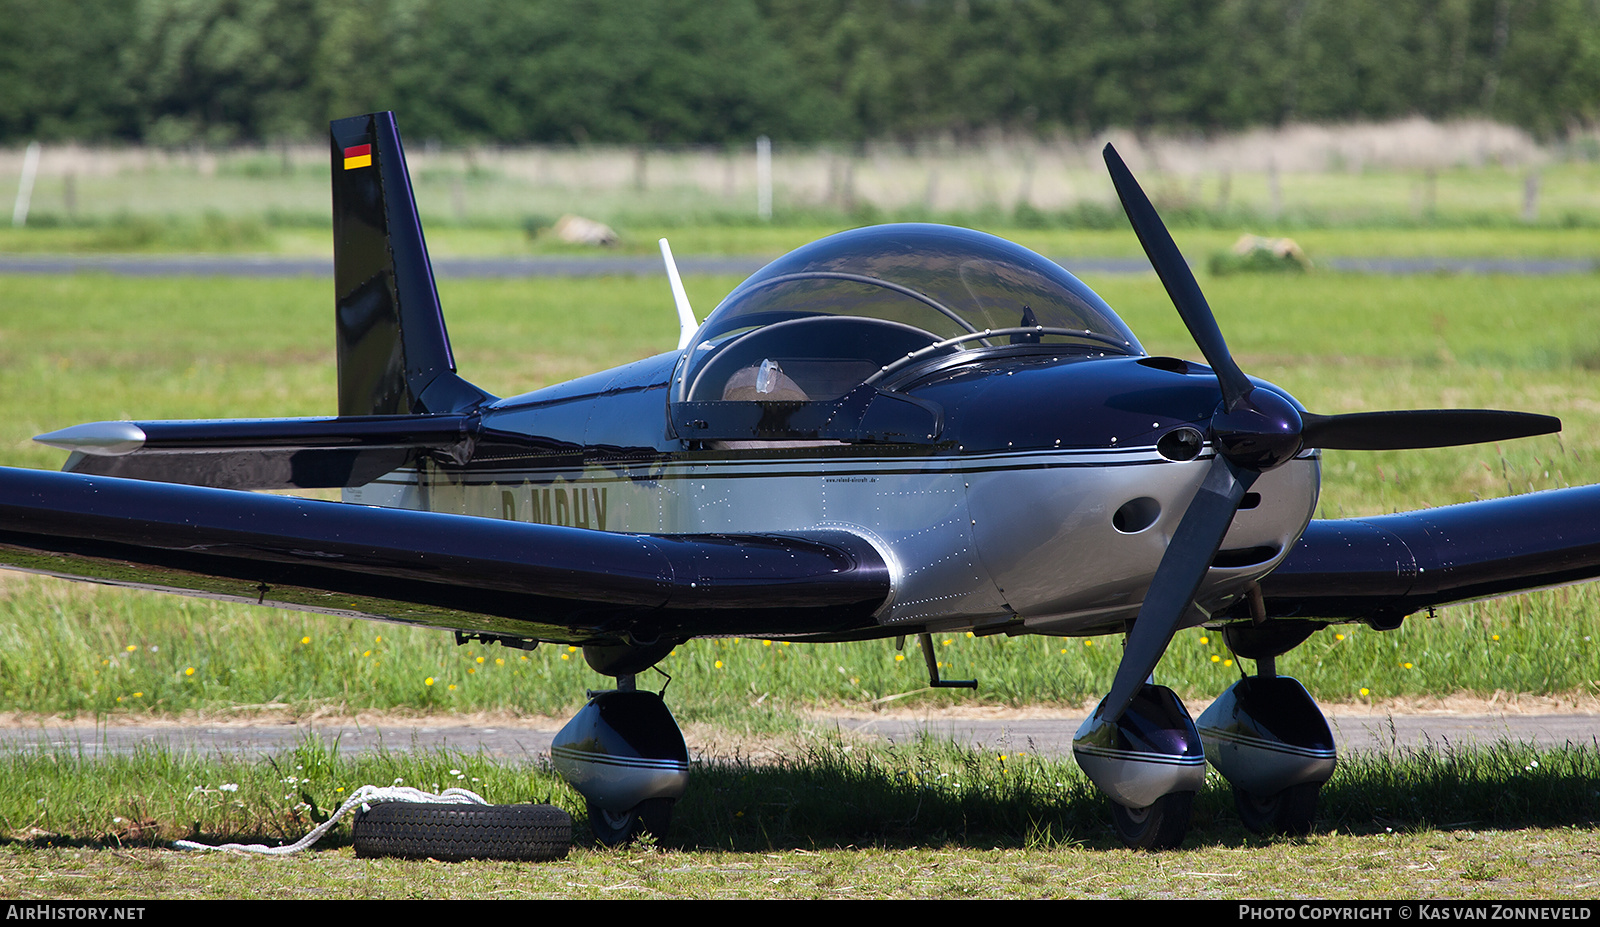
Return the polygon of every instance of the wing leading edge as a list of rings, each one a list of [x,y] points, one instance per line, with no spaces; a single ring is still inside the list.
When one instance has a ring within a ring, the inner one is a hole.
[[[1268,617],[1357,619],[1381,627],[1395,627],[1404,616],[1426,608],[1584,581],[1600,577],[1600,486],[1586,486],[1375,517],[1312,521],[1286,560],[1259,584]]]
[[[888,565],[871,543],[851,532],[824,530],[783,535],[636,535],[67,473],[0,468],[0,566],[74,579],[206,597],[542,640],[582,643],[714,635],[836,635],[867,628],[891,592]]]

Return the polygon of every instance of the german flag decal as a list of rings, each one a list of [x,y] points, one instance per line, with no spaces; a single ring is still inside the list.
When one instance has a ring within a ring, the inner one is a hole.
[[[344,148],[344,160],[343,165],[345,170],[372,166],[371,144],[365,144]]]

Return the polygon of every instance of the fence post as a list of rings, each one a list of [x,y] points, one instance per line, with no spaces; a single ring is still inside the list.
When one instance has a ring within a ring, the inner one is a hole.
[[[40,158],[40,144],[36,141],[31,141],[25,151],[13,213],[12,222],[14,227],[25,227]]]
[[[770,221],[772,217],[772,167],[771,144],[769,137],[762,135],[756,141],[757,205],[758,217],[763,221]]]

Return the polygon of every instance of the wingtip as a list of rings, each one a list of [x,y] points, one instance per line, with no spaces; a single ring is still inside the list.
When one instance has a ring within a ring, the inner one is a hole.
[[[35,436],[33,441],[64,450],[74,451],[96,456],[122,456],[141,449],[147,438],[146,433],[136,423],[124,421],[87,423]]]

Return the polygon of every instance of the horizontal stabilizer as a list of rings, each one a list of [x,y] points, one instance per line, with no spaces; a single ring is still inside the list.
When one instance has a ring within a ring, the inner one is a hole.
[[[358,487],[403,465],[419,453],[432,453],[459,463],[470,457],[478,418],[470,415],[396,415],[319,418],[88,423],[37,436],[34,441],[75,452],[64,467],[68,472],[243,490]]]
[[[601,644],[688,636],[840,634],[871,627],[891,588],[885,560],[867,540],[846,531],[821,530],[782,535],[638,535],[45,471],[0,468],[0,566],[74,579],[267,605],[542,640]]]

